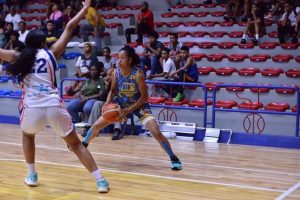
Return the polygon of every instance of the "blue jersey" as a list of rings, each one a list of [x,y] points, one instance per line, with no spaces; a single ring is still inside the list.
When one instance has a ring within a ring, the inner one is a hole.
[[[197,66],[197,64],[195,63],[191,65],[185,70],[185,72],[189,77],[193,79],[192,83],[193,82],[198,82],[198,78],[199,74]],[[180,67],[183,67],[185,65],[186,61],[182,60],[180,64]]]
[[[130,107],[133,103],[137,102],[141,95],[138,88],[138,84],[136,79],[137,77],[137,73],[139,69],[133,68],[131,70],[130,74],[126,76],[123,75],[120,68],[116,68],[115,74],[117,86],[116,92],[117,92],[115,101],[119,104],[120,104],[121,107],[126,108]]]

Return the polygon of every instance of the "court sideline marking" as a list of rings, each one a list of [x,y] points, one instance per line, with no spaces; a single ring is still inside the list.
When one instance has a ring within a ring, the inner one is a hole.
[[[300,188],[300,182],[299,182],[293,186],[286,191],[278,197],[274,200],[282,200],[288,196],[290,194],[299,188]]]
[[[156,178],[173,180],[189,182],[196,183],[208,184],[213,185],[219,185],[224,186],[241,188],[246,189],[250,189],[263,191],[274,192],[284,192],[284,190],[275,189],[260,187],[248,186],[244,185],[234,184],[223,183],[211,181],[203,181],[191,179],[181,178],[165,176],[156,175],[150,174],[146,174],[142,173],[132,172],[117,170],[109,169],[105,168],[101,168],[102,171],[107,171],[111,172],[127,174],[134,175],[151,177]],[[62,166],[69,167],[73,167],[85,169],[85,167],[78,165],[63,164],[61,163],[51,162],[39,160],[40,161],[36,161],[36,163],[48,164]],[[25,160],[19,159],[0,159],[0,161],[22,162],[25,162]]]
[[[226,169],[239,170],[243,171],[260,172],[264,173],[277,174],[293,176],[300,176],[300,174],[298,173],[283,172],[279,171],[274,171],[257,169],[243,168],[237,167],[233,167],[218,165],[213,165],[196,163],[184,162],[184,165],[202,166],[207,167],[219,168]],[[121,155],[117,154],[101,153],[97,152],[93,152],[89,149],[91,153],[97,155],[101,155],[110,156],[127,158],[144,160],[160,162],[165,162],[169,163],[169,161],[165,160],[154,159],[150,158],[146,158],[134,156]],[[56,150],[68,152],[70,150],[59,148],[54,148],[47,146],[40,145],[36,145],[37,148],[41,148],[51,150]],[[22,144],[16,143],[4,142],[0,142],[0,144],[5,144],[9,145],[22,146]]]

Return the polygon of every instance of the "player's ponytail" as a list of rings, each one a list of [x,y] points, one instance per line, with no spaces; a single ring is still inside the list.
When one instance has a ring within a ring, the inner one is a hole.
[[[20,82],[21,81],[22,81],[26,75],[30,73],[34,65],[36,57],[36,52],[37,54],[38,49],[43,48],[43,45],[46,40],[46,38],[44,33],[40,31],[30,31],[27,36],[25,41],[26,45],[26,46],[21,52],[16,61],[8,66],[7,70],[10,75],[14,76],[18,76]]]

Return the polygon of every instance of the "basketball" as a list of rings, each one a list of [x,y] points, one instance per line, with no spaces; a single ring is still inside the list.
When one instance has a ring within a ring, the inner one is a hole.
[[[102,112],[103,110],[102,116],[106,121],[111,122],[116,122],[119,117],[121,113],[121,110],[119,105],[114,103],[110,103],[105,106],[104,105]]]

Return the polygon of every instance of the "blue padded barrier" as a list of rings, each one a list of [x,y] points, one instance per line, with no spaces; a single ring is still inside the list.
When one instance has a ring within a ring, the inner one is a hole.
[[[65,53],[63,56],[64,59],[71,60],[76,58],[82,55],[80,52],[68,52],[70,53]]]

